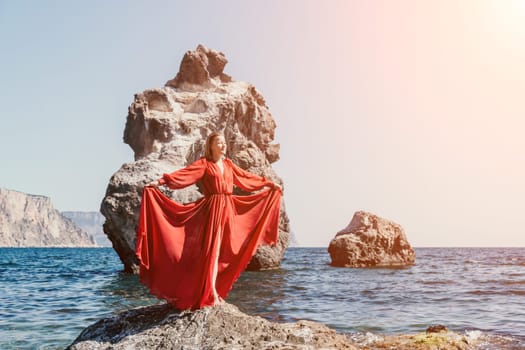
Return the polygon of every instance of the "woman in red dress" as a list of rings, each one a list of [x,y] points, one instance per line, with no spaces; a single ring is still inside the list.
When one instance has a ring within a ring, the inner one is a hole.
[[[143,192],[137,236],[136,253],[140,263],[140,281],[150,288],[151,293],[163,299],[180,309],[195,309],[220,303],[226,297],[235,281],[254,255],[259,243],[275,244],[278,237],[281,191],[280,186],[260,176],[252,174],[238,167],[225,157],[226,145],[223,135],[213,132],[206,140],[205,156],[186,167],[170,174],[164,174],[162,178],[146,186]],[[165,196],[156,186],[164,185],[176,189],[184,188],[199,181],[204,197],[192,203],[180,204]],[[248,192],[264,190],[247,196],[232,195],[234,185]]]

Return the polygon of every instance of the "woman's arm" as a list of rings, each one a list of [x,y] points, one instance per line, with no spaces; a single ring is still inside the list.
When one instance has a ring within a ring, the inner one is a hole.
[[[194,184],[201,179],[205,172],[206,166],[206,158],[202,158],[182,169],[176,171],[170,174],[165,173],[162,178],[147,185],[155,186],[158,185],[165,185],[173,189],[180,189]]]
[[[266,186],[270,187],[274,189],[281,189],[281,187],[269,180],[264,177],[246,171],[239,167],[234,164],[231,160],[227,159],[232,169],[234,185],[244,190],[249,192],[259,190]]]

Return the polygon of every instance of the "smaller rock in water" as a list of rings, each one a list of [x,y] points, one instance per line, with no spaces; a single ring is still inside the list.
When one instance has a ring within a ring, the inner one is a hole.
[[[358,211],[354,215],[349,225],[343,230],[338,233],[330,243],[328,250],[331,257],[331,265],[341,267],[399,267],[412,265],[415,261],[415,252],[407,240],[406,236],[402,227],[398,224],[364,211]]]
[[[443,325],[431,325],[426,329],[426,333],[436,333],[447,332],[449,331],[447,327]]]

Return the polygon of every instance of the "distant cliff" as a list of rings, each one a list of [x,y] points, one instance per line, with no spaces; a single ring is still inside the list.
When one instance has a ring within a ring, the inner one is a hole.
[[[103,231],[103,226],[105,219],[103,215],[99,212],[93,211],[65,211],[60,214],[70,219],[80,228],[86,232],[90,235],[95,239],[96,243],[99,247],[110,247],[112,246],[111,242]]]
[[[60,214],[52,205],[50,198],[42,196],[27,194],[20,192],[0,188],[0,247],[96,247],[94,239],[85,232],[79,228],[69,219]]]

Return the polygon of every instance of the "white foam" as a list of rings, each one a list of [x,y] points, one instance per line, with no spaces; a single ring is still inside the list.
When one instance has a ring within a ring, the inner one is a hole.
[[[465,334],[466,337],[468,342],[470,343],[472,341],[478,340],[483,334],[484,333],[478,330],[469,330],[471,331],[466,331]]]

